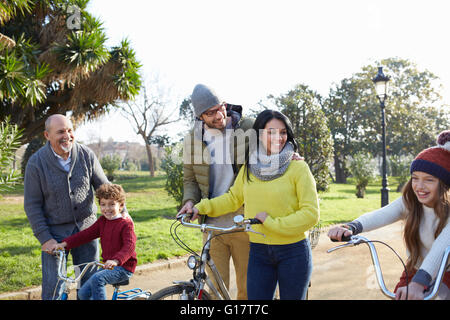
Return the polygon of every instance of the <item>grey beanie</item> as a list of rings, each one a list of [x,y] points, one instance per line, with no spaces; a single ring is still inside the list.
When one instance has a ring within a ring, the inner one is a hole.
[[[195,115],[198,117],[200,117],[202,113],[206,111],[210,108],[215,106],[221,103],[220,99],[214,91],[214,90],[205,85],[201,84],[197,84],[195,87],[191,96],[192,106],[193,104]]]

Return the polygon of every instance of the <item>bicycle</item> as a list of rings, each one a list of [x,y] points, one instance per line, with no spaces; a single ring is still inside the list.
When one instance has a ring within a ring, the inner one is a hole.
[[[54,297],[58,287],[59,281],[64,281],[62,290],[58,290],[61,292],[55,300],[68,300],[69,294],[71,290],[72,285],[77,284],[81,281],[82,278],[89,268],[94,267],[98,267],[105,268],[104,264],[98,261],[93,261],[75,266],[75,267],[84,266],[83,270],[79,274],[78,276],[71,277],[67,276],[65,269],[66,263],[66,255],[64,250],[59,249],[54,252],[57,256],[58,262],[58,282],[55,288]],[[114,289],[113,294],[111,300],[138,300],[136,299],[148,300],[151,295],[150,291],[143,290],[140,288],[135,288],[121,292],[120,291],[120,287],[130,284],[128,278],[127,280],[113,285]]]
[[[355,235],[348,237],[343,236],[342,241],[347,242],[346,244],[340,245],[327,250],[327,254],[336,250],[351,246],[356,246],[362,243],[366,243],[369,247],[373,263],[378,284],[383,294],[391,299],[395,299],[395,294],[387,289],[385,284],[376,249],[373,243],[377,242],[385,245],[391,249],[400,260],[406,272],[406,266],[395,250],[384,242],[375,240],[371,240],[359,235]],[[447,264],[450,251],[450,246],[448,246],[445,251],[435,280],[430,287],[423,300],[430,300],[436,297],[443,280],[445,272],[450,266],[450,264]],[[407,284],[406,297],[406,301],[408,297],[408,286]],[[333,242],[337,242],[337,240],[332,240]]]
[[[223,300],[231,300],[230,295],[209,253],[211,239],[221,234],[212,235],[214,231],[229,232],[252,232],[261,234],[251,229],[251,225],[262,223],[257,219],[245,219],[240,215],[234,217],[234,225],[227,227],[217,227],[206,224],[194,224],[185,220],[188,214],[180,215],[179,219],[172,224],[170,231],[173,239],[178,245],[192,254],[187,261],[187,265],[189,269],[193,270],[193,276],[191,280],[187,281],[173,281],[174,285],[162,289],[150,296],[149,300],[163,300],[169,298],[174,298],[182,300],[212,300],[211,294],[205,288],[205,284],[213,292],[218,299]],[[176,229],[181,225],[188,227],[201,229],[202,233],[208,231],[208,235],[200,255],[195,252],[182,242],[176,234]],[[210,268],[213,276],[219,288],[215,288],[211,280],[206,274],[206,268],[207,264]],[[172,230],[173,226],[179,221],[179,224]]]

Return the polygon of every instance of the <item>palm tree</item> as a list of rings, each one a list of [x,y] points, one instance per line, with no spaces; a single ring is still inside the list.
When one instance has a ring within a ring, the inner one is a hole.
[[[12,122],[24,130],[22,142],[27,143],[43,132],[45,120],[49,115],[57,113],[65,114],[69,111],[75,126],[85,121],[92,120],[109,111],[117,101],[127,101],[137,95],[141,86],[141,78],[139,74],[140,65],[130,44],[126,39],[113,48],[107,48],[105,44],[107,39],[100,20],[90,15],[86,10],[89,0],[0,0],[0,33],[16,42],[14,47],[0,46],[0,121],[4,121],[9,116]],[[67,22],[71,15],[69,9],[73,5],[79,9],[80,19],[79,29],[69,28]]]

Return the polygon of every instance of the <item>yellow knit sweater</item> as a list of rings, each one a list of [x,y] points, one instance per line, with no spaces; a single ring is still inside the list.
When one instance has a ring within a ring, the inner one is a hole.
[[[250,174],[251,182],[247,181],[245,166],[241,168],[233,185],[228,192],[221,196],[210,200],[204,199],[195,206],[201,214],[214,217],[238,210],[240,206],[244,205],[245,218],[254,218],[257,213],[264,211],[269,214],[263,225],[253,225],[252,227],[255,231],[263,233],[266,237],[253,233],[249,233],[250,242],[277,245],[294,243],[306,238],[305,232],[315,225],[319,219],[319,207],[315,181],[305,161],[291,161],[287,170],[281,177],[270,181],[263,181]]]

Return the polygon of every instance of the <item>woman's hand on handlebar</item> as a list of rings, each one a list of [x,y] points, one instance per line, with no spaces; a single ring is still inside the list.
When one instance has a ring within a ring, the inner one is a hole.
[[[266,212],[260,212],[255,215],[255,219],[257,219],[262,223],[264,223],[268,215],[268,213]]]
[[[347,237],[349,237],[353,235],[353,234],[352,230],[346,228],[341,226],[331,228],[328,232],[328,235],[331,240],[343,241],[342,240],[342,236]]]

